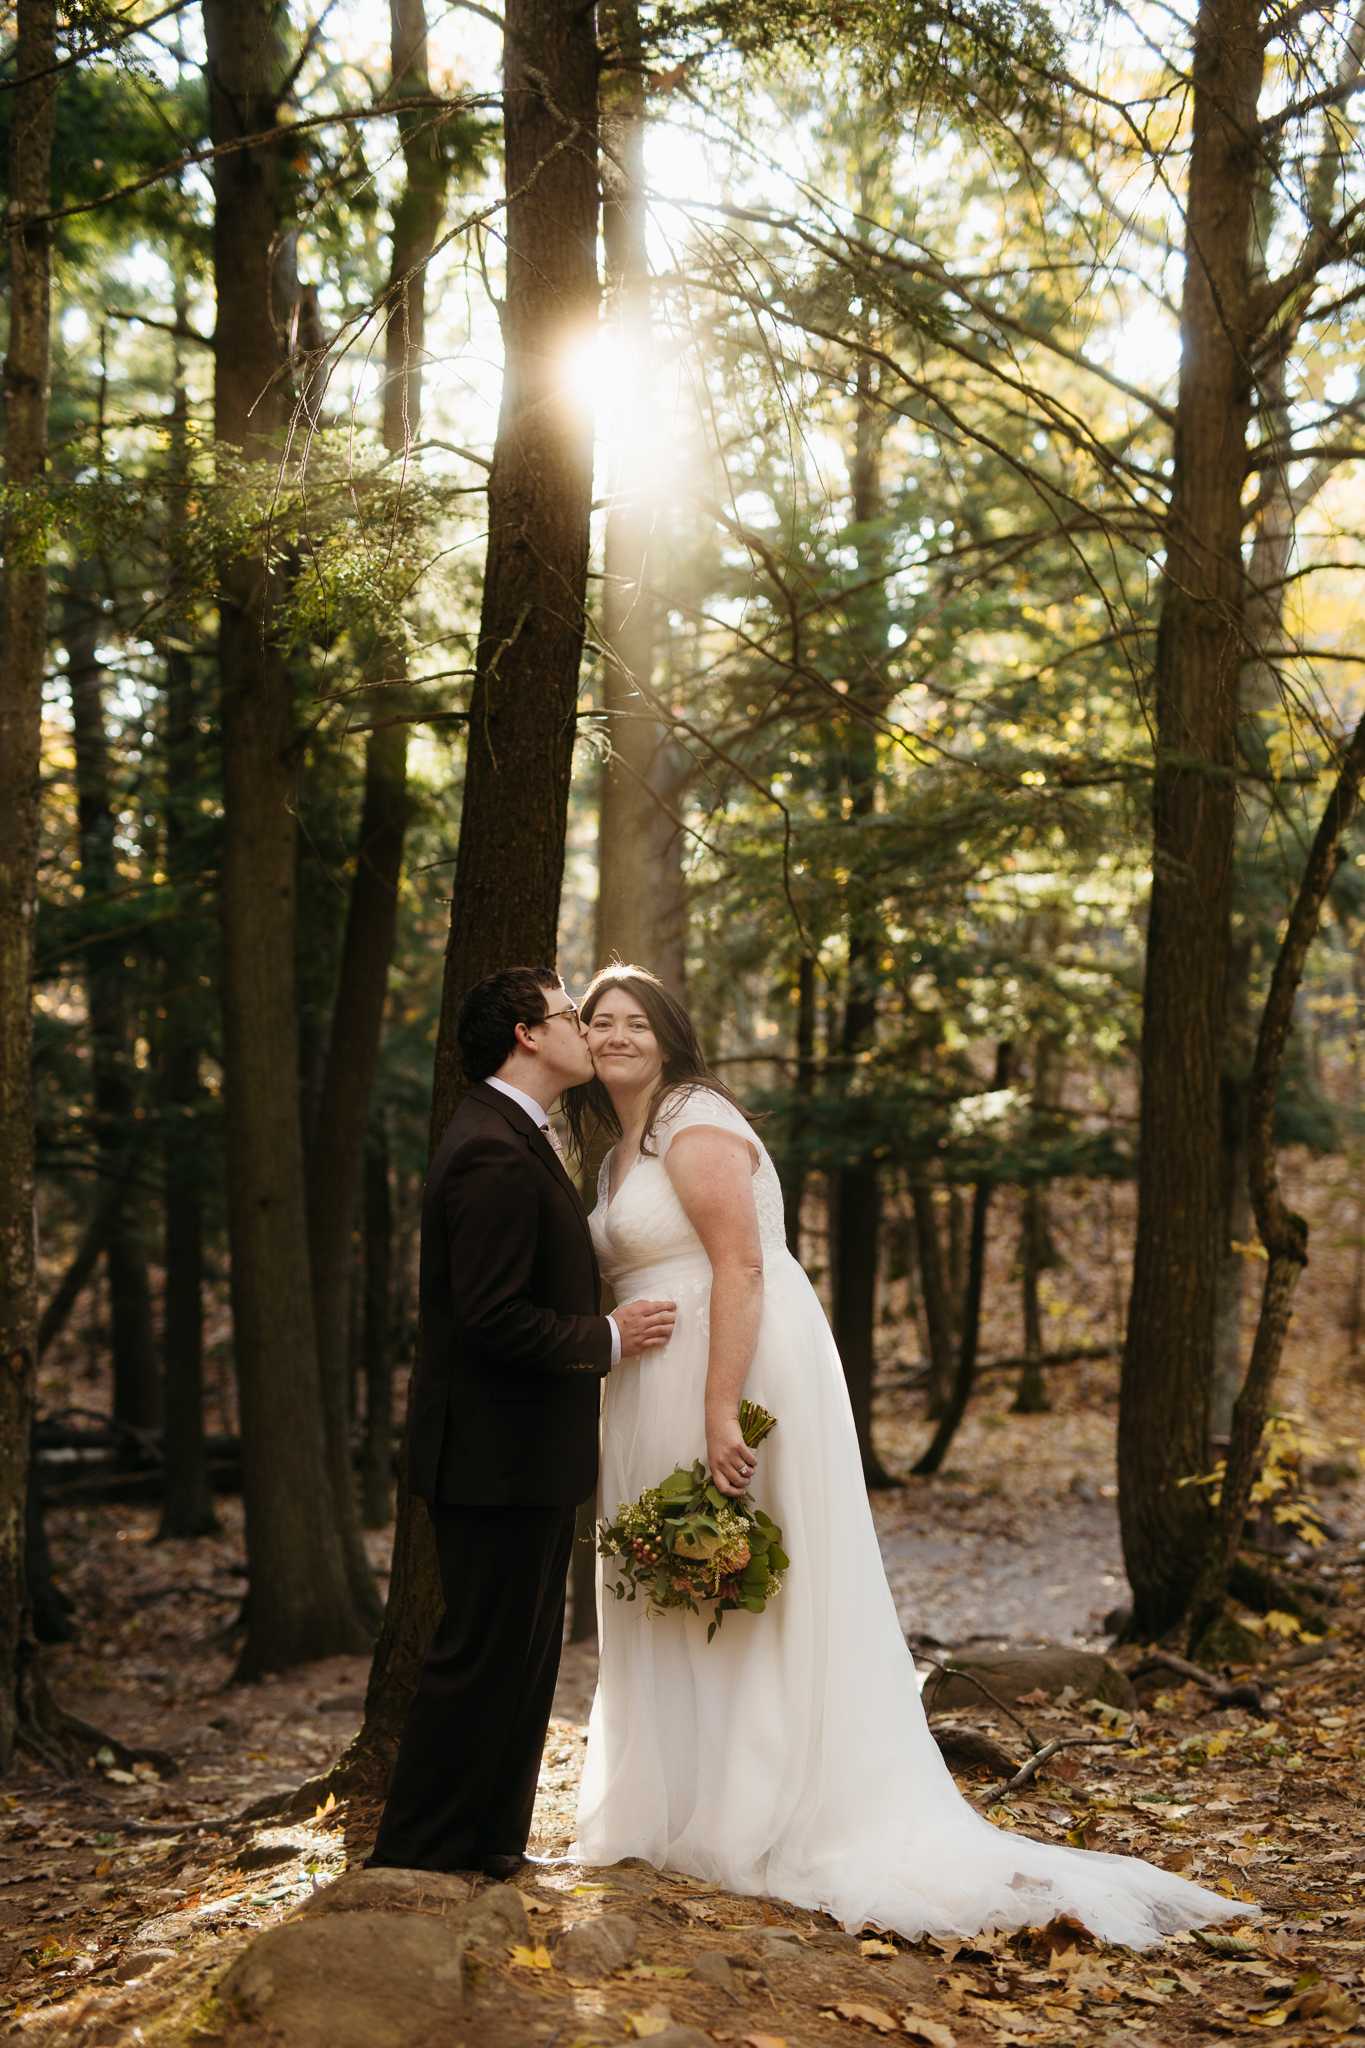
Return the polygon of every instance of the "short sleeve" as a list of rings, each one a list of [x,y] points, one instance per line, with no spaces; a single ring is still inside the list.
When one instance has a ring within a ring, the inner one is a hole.
[[[761,1162],[761,1149],[750,1125],[742,1113],[722,1096],[708,1089],[699,1089],[682,1090],[660,1110],[655,1124],[654,1139],[660,1161],[664,1162],[673,1139],[683,1130],[695,1127],[716,1128],[743,1137],[750,1148],[753,1172]]]

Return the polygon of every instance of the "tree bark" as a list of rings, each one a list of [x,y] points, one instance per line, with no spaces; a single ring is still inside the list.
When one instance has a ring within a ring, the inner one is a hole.
[[[9,341],[4,367],[6,506],[4,520],[3,640],[0,644],[0,1362],[0,1768],[8,1766],[20,1727],[34,1644],[25,1620],[24,1522],[37,1347],[34,1126],[31,993],[38,906],[42,684],[47,644],[47,567],[26,553],[24,493],[41,491],[46,469],[51,303],[51,225],[28,223],[48,210],[55,101],[56,8],[49,0],[18,0],[14,92],[9,143]]]
[[[804,1150],[804,1138],[815,1084],[816,990],[816,959],[803,951],[796,966],[795,1075],[783,1162],[782,1181],[786,1243],[791,1256],[800,1260],[802,1216],[808,1174]]]
[[[611,752],[601,771],[596,950],[599,965],[614,958],[649,966],[681,1001],[685,997],[685,908],[679,885],[679,826],[674,822],[681,788],[665,728],[654,713],[652,692],[657,601],[649,583],[649,548],[658,512],[650,414],[653,355],[645,177],[645,69],[637,0],[604,0],[597,13],[605,56],[600,91],[602,150],[602,226],[612,391],[607,431],[610,453],[602,606],[604,701]]]
[[[927,1180],[912,1181],[911,1194],[915,1220],[919,1274],[928,1343],[929,1389],[926,1411],[929,1420],[941,1420],[950,1404],[955,1376],[956,1354],[950,1298],[943,1270],[943,1259],[932,1188]]]
[[[250,1601],[239,1677],[363,1647],[370,1640],[355,1607],[334,1515],[317,1361],[310,1277],[294,987],[296,722],[286,655],[273,623],[281,575],[258,554],[224,562],[220,574],[221,719],[225,814],[221,898],[223,1043],[233,1315],[240,1397]],[[232,342],[217,351],[215,395],[216,434],[267,470],[286,411],[277,265],[285,247],[278,152],[269,142],[216,159],[213,245],[219,334]],[[274,128],[283,73],[272,0],[204,0],[211,139],[217,145]]]
[[[1165,571],[1154,680],[1156,727],[1153,873],[1145,971],[1137,1238],[1121,1388],[1118,1454],[1124,1557],[1134,1596],[1133,1634],[1157,1638],[1184,1614],[1208,1534],[1208,1507],[1200,1488],[1179,1484],[1205,1469],[1219,1245],[1219,1129],[1234,824],[1232,773],[1244,602],[1241,503],[1252,392],[1249,274],[1263,45],[1255,0],[1202,0],[1195,32],[1181,361]]]
[[[504,102],[507,280],[502,316],[504,383],[489,490],[489,533],[452,913],[434,1071],[430,1150],[434,1151],[464,1091],[453,1027],[459,1004],[471,984],[504,965],[549,963],[555,956],[586,587],[592,479],[592,425],[568,389],[568,351],[592,336],[596,315],[596,51],[589,14],[564,0],[510,0],[504,9]],[[407,1433],[399,1459],[394,1556],[388,1604],[371,1668],[364,1725],[326,1782],[335,1790],[386,1783],[420,1663],[443,1608],[429,1518],[406,1486]]]
[[[309,1233],[319,1359],[328,1421],[328,1455],[353,1594],[365,1619],[378,1629],[383,1609],[364,1549],[351,1465],[346,1320],[352,1222],[357,1202],[396,926],[398,893],[409,808],[406,773],[407,726],[399,721],[407,699],[407,653],[401,635],[380,633],[370,656],[378,677],[370,693],[360,841],[313,1143],[309,1193]],[[402,457],[419,431],[425,316],[424,270],[445,215],[449,157],[425,116],[399,117],[406,172],[405,190],[394,211],[385,336],[384,440],[391,454]],[[422,0],[391,0],[391,94],[397,99],[428,94],[427,27]]]
[[[388,1140],[383,1118],[373,1115],[364,1154],[363,1187],[365,1272],[362,1356],[366,1403],[361,1494],[363,1526],[372,1529],[386,1528],[390,1517],[393,1479],[392,1426],[392,1285],[393,1221]]]
[[[1216,1304],[1214,1370],[1209,1433],[1215,1442],[1228,1437],[1241,1377],[1242,1306],[1248,1261],[1235,1247],[1248,1241],[1251,1225],[1247,1126],[1253,1046],[1250,982],[1254,938],[1267,919],[1256,888],[1272,808],[1270,726],[1281,704],[1280,680],[1270,651],[1284,644],[1285,597],[1299,518],[1334,472],[1331,462],[1318,462],[1292,486],[1284,466],[1265,478],[1248,564],[1244,629],[1247,653],[1240,676],[1238,734],[1240,759],[1250,774],[1241,782],[1227,1002],[1227,1031],[1222,1089],[1221,1199],[1223,1216]],[[1287,440],[1291,429],[1283,356],[1278,357],[1263,383],[1261,435]]]
[[[1047,1236],[1046,1183],[1033,1182],[1024,1190],[1020,1254],[1024,1335],[1023,1353],[1024,1362],[1013,1407],[1014,1413],[1045,1413],[1050,1408],[1043,1376],[1041,1326],[1038,1296],[1038,1278],[1042,1262],[1042,1249]]]
[[[831,1175],[830,1248],[834,1336],[844,1367],[867,1485],[877,1489],[897,1484],[882,1467],[871,1440],[877,1245],[881,1205],[880,1175],[875,1157],[866,1152]],[[880,461],[886,419],[876,406],[872,370],[864,357],[856,370],[855,430],[851,477],[852,512],[863,593],[850,620],[849,639],[862,657],[858,692],[870,712],[880,716],[886,706],[880,668],[886,652],[888,623],[879,522],[882,515]],[[858,882],[856,861],[850,861],[848,969],[841,1047],[847,1075],[853,1080],[857,1062],[875,1049],[882,928],[875,881]],[[865,718],[849,716],[844,749],[844,777],[850,829],[857,834],[873,812],[878,772],[876,727]],[[861,175],[863,212],[870,211],[869,173]]]
[[[452,914],[434,1078],[432,1134],[439,1141],[462,1093],[453,1021],[464,992],[484,975],[511,963],[541,965],[555,958],[586,587],[592,478],[592,423],[571,385],[572,351],[592,343],[597,316],[597,55],[589,13],[566,0],[514,0],[505,9],[504,80],[505,174],[508,193],[503,391],[489,490],[489,531]]]
[[[1227,1592],[1256,1475],[1258,1454],[1291,1315],[1294,1290],[1307,1261],[1308,1224],[1285,1204],[1279,1186],[1274,1131],[1275,1104],[1282,1061],[1306,958],[1330,887],[1342,858],[1341,838],[1358,809],[1365,770],[1365,722],[1362,718],[1345,752],[1339,776],[1320,822],[1277,959],[1259,1030],[1253,1067],[1248,1135],[1251,1192],[1258,1230],[1269,1257],[1261,1307],[1246,1383],[1238,1395],[1215,1525],[1202,1557],[1190,1609],[1190,1642],[1196,1644],[1218,1615]]]
[[[84,950],[96,1144],[100,1177],[119,1191],[108,1218],[105,1255],[110,1287],[114,1417],[134,1428],[156,1430],[162,1423],[162,1388],[155,1341],[142,1205],[137,1195],[136,1087],[131,1042],[136,1000],[124,962],[124,940],[117,930],[107,939],[89,941]],[[81,892],[95,925],[108,922],[120,882],[114,844],[116,801],[112,787],[103,687],[105,671],[97,655],[104,612],[88,564],[82,564],[65,594],[62,630],[72,708]]]
[[[984,1272],[987,1216],[994,1188],[992,1183],[983,1179],[974,1185],[969,1238],[968,1263],[959,1354],[952,1395],[929,1446],[913,1468],[916,1475],[932,1475],[938,1471],[969,1404],[975,1373]]]
[[[1012,1412],[1041,1413],[1050,1411],[1042,1365],[1043,1352],[1038,1290],[1039,1272],[1056,1263],[1050,1228],[1050,1180],[1031,1182],[1024,1191],[1020,1254],[1024,1332],[1024,1361]],[[1048,1032],[1039,1032],[1035,1047],[1032,1110],[1033,1141],[1044,1146],[1055,1137],[1064,1073],[1064,1042]],[[1047,933],[1048,950],[1054,953],[1060,940],[1060,932]]]
[[[193,1538],[218,1529],[209,1480],[203,1421],[203,1128],[198,1115],[203,1103],[197,1006],[182,993],[200,958],[197,927],[171,948],[162,966],[168,982],[161,1039],[164,1282],[163,1317],[166,1489],[158,1538]],[[191,622],[176,599],[184,584],[183,561],[189,464],[189,405],[179,340],[175,344],[170,435],[169,585],[165,650],[164,743],[166,868],[174,887],[186,892],[198,848],[201,763],[198,692],[191,663],[183,647]],[[183,276],[177,278],[175,307],[178,325],[188,319],[188,294]]]
[[[987,1218],[995,1184],[984,1178],[974,1183],[958,1361],[951,1400],[927,1449],[913,1468],[915,1475],[931,1475],[938,1471],[968,1407],[975,1376],[984,1280]],[[1002,1042],[997,1048],[993,1090],[1007,1088],[1013,1048],[1009,1042]]]

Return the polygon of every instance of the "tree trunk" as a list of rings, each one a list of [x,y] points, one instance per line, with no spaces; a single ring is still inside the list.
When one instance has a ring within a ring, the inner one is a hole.
[[[885,554],[879,526],[883,513],[880,463],[887,416],[878,408],[873,368],[862,356],[855,372],[855,426],[851,465],[851,509],[862,590],[850,608],[848,637],[859,658],[857,693],[869,716],[849,715],[844,746],[844,790],[851,832],[860,835],[873,811],[878,777],[877,734],[871,719],[884,713],[886,697],[881,671],[886,651],[889,620],[883,571]],[[874,1322],[881,1196],[879,1166],[869,1150],[831,1175],[830,1252],[834,1335],[844,1366],[867,1484],[875,1489],[897,1484],[883,1469],[871,1442]],[[856,1064],[875,1049],[882,928],[876,881],[859,882],[857,857],[848,862],[854,875],[848,890],[848,971],[841,1046],[848,1086],[856,1083]],[[865,217],[872,211],[872,172],[860,169],[860,209]]]
[[[366,1406],[362,1469],[362,1520],[367,1529],[387,1527],[391,1511],[393,1475],[392,1428],[392,1283],[393,1222],[388,1139],[382,1116],[373,1116],[366,1145],[363,1170],[365,1274],[362,1355]]]
[[[984,1178],[974,1185],[958,1360],[951,1400],[930,1444],[912,1470],[917,1475],[931,1475],[939,1470],[948,1448],[966,1412],[974,1382],[984,1281],[987,1218],[995,1184]],[[1007,1088],[1013,1048],[1009,1042],[1002,1042],[997,1048],[993,1091]]]
[[[489,531],[451,924],[435,1070],[432,1136],[441,1137],[463,1091],[453,1028],[465,991],[486,974],[512,963],[541,965],[555,958],[586,587],[592,478],[592,423],[571,386],[571,355],[595,334],[598,297],[596,266],[597,167],[596,122],[597,55],[590,14],[567,0],[514,0],[504,10],[505,179],[508,190],[503,392],[489,490]]]
[[[1013,1407],[1014,1413],[1043,1413],[1049,1410],[1042,1366],[1042,1342],[1038,1295],[1038,1279],[1047,1232],[1046,1183],[1033,1182],[1024,1191],[1020,1254],[1024,1335],[1023,1352],[1024,1362]]]
[[[124,963],[124,941],[117,931],[110,939],[86,944],[84,955],[99,1176],[119,1191],[106,1231],[105,1254],[110,1287],[114,1417],[136,1429],[156,1430],[162,1422],[162,1393],[156,1350],[142,1206],[137,1194],[136,1091],[131,1039],[136,1000]],[[113,900],[120,885],[114,842],[117,802],[112,787],[103,688],[105,670],[97,655],[104,613],[87,563],[82,564],[64,598],[62,629],[71,697],[82,899],[90,908],[94,927],[118,918]]]
[[[562,0],[509,0],[504,9],[504,103],[507,281],[503,309],[504,383],[489,491],[489,533],[456,872],[433,1084],[431,1151],[440,1140],[464,1091],[453,1027],[463,994],[481,977],[509,964],[543,964],[555,957],[586,588],[592,479],[592,425],[568,388],[567,351],[593,334],[596,316],[596,50],[589,14]],[[443,1607],[429,1518],[406,1486],[406,1437],[399,1459],[394,1556],[388,1603],[371,1669],[364,1726],[327,1781],[336,1789],[386,1782],[420,1664]]]
[[[968,1263],[959,1354],[951,1399],[929,1446],[912,1470],[919,1476],[937,1473],[967,1409],[973,1385],[978,1342],[980,1309],[984,1280],[987,1215],[993,1191],[993,1183],[983,1180],[974,1185],[969,1238]]]
[[[1156,724],[1153,873],[1145,969],[1137,1239],[1121,1390],[1118,1448],[1124,1557],[1134,1595],[1134,1636],[1157,1638],[1185,1612],[1208,1534],[1209,1509],[1200,1488],[1179,1484],[1205,1469],[1219,1247],[1219,1130],[1234,821],[1232,772],[1244,597],[1241,528],[1251,390],[1249,272],[1257,162],[1256,124],[1264,45],[1254,0],[1201,0],[1195,35],[1181,363],[1165,571],[1154,680]]]
[[[1050,1180],[1031,1182],[1024,1191],[1020,1254],[1024,1332],[1024,1361],[1012,1412],[1043,1413],[1050,1409],[1042,1368],[1042,1341],[1038,1291],[1039,1272],[1057,1263],[1050,1231]],[[1039,1034],[1035,1045],[1032,1111],[1033,1142],[1044,1146],[1055,1140],[1064,1073],[1064,1041],[1045,1031]],[[1060,931],[1047,931],[1047,948],[1054,956],[1060,940]]]
[[[1248,1134],[1251,1190],[1257,1225],[1268,1259],[1261,1309],[1245,1385],[1238,1396],[1215,1524],[1203,1553],[1190,1610],[1190,1642],[1196,1645],[1217,1618],[1225,1598],[1255,1480],[1259,1450],[1292,1311],[1293,1293],[1307,1260],[1308,1224],[1288,1208],[1280,1192],[1274,1136],[1275,1103],[1281,1066],[1306,958],[1330,887],[1342,858],[1341,838],[1359,807],[1365,768],[1365,721],[1363,717],[1347,747],[1338,779],[1321,819],[1277,959],[1259,1031],[1253,1068]]]
[[[795,1077],[782,1176],[786,1245],[793,1258],[800,1259],[802,1214],[807,1177],[804,1143],[807,1121],[815,1084],[816,991],[816,960],[810,953],[802,953],[797,964],[796,986]]]
[[[1283,465],[1262,481],[1265,502],[1258,515],[1249,559],[1244,629],[1248,655],[1240,675],[1238,740],[1242,762],[1251,773],[1241,782],[1227,1002],[1227,1032],[1222,1089],[1220,1189],[1223,1213],[1215,1320],[1214,1370],[1209,1431],[1214,1442],[1228,1438],[1241,1377],[1242,1309],[1247,1260],[1235,1247],[1249,1239],[1252,1218],[1247,1134],[1253,1042],[1250,990],[1253,945],[1265,918],[1253,879],[1261,866],[1273,802],[1271,728],[1281,704],[1280,675],[1271,651],[1283,645],[1285,600],[1299,516],[1334,472],[1331,462],[1318,462],[1293,486]],[[1285,397],[1285,365],[1279,357],[1264,382],[1261,432],[1287,441],[1292,423]]]
[[[203,1127],[198,1117],[203,1101],[196,1006],[182,993],[200,959],[196,935],[174,946],[162,966],[168,982],[161,1040],[164,1283],[163,1322],[166,1488],[159,1538],[189,1538],[215,1533],[218,1527],[208,1475],[203,1422]],[[183,584],[182,553],[186,515],[189,409],[179,341],[175,345],[170,440],[169,601],[165,650],[165,726],[164,731],[166,868],[176,889],[187,891],[197,849],[201,766],[198,693],[191,664],[182,644],[191,623],[174,599]],[[188,293],[182,276],[176,283],[177,324],[188,318]]]
[[[334,1515],[317,1362],[310,1277],[294,987],[296,725],[288,665],[273,623],[281,575],[256,554],[223,563],[220,584],[221,719],[225,815],[221,891],[223,1041],[233,1318],[240,1397],[250,1601],[240,1677],[363,1647],[369,1639],[354,1604]],[[217,158],[213,241],[219,334],[233,343],[217,352],[216,434],[267,470],[285,414],[276,269],[284,245],[278,152],[270,142]],[[283,71],[272,0],[204,0],[211,138],[216,145],[274,128]]]
[[[50,0],[18,0],[14,91],[9,140],[9,339],[4,367],[6,508],[4,514],[3,636],[0,640],[0,1356],[6,1368],[0,1374],[0,1768],[8,1767],[17,1737],[32,1742],[57,1717],[42,1674],[29,1616],[25,1576],[25,1526],[37,1344],[34,1128],[31,994],[38,907],[42,686],[47,640],[47,571],[43,559],[32,560],[23,494],[42,490],[46,467],[51,301],[51,225],[27,223],[48,210],[56,85],[56,9]]]
[[[911,1183],[911,1195],[915,1220],[919,1275],[928,1343],[929,1386],[926,1413],[928,1419],[938,1421],[947,1413],[956,1374],[956,1352],[950,1298],[944,1275],[942,1251],[931,1183],[919,1178]]]
[[[654,713],[652,694],[656,600],[648,581],[649,544],[658,512],[650,412],[653,357],[644,154],[646,79],[637,0],[604,0],[598,11],[599,34],[605,53],[600,92],[603,203],[602,222],[612,393],[607,433],[610,456],[603,581],[604,703],[612,752],[601,769],[596,950],[599,965],[615,958],[649,966],[681,1001],[685,993],[685,914],[677,887],[676,773],[665,729]]]
[[[310,1245],[319,1356],[329,1423],[329,1458],[354,1597],[376,1629],[383,1613],[360,1535],[361,1516],[352,1481],[346,1369],[346,1311],[352,1223],[359,1188],[396,926],[399,881],[409,812],[406,771],[407,653],[401,635],[379,634],[370,657],[377,679],[369,695],[364,795],[359,844],[312,1153],[309,1196]],[[399,117],[406,169],[405,191],[394,211],[387,314],[383,429],[386,448],[401,458],[419,432],[425,317],[425,266],[445,215],[450,158],[425,114]],[[391,0],[391,93],[396,98],[427,95],[427,27],[422,0]],[[387,1499],[389,1450],[386,1445],[383,1487]]]

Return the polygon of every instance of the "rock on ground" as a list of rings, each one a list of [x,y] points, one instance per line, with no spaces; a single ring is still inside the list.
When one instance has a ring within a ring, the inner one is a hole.
[[[625,1964],[635,1955],[638,1944],[638,1931],[635,1923],[625,1915],[605,1914],[597,1918],[574,1925],[565,1932],[556,1950],[555,1963],[572,1977],[588,1979],[606,1975]]]
[[[991,1711],[991,1700],[969,1679],[975,1677],[1002,1703],[1013,1708],[1025,1696],[1041,1690],[1055,1699],[1069,1687],[1074,1700],[1098,1699],[1103,1703],[1133,1712],[1137,1703],[1131,1682],[1118,1667],[1098,1653],[1061,1649],[957,1653],[947,1662],[945,1670],[933,1670],[922,1694],[926,1713],[956,1710]]]
[[[528,1939],[529,1923],[524,1900],[514,1888],[501,1886],[470,1898],[470,1884],[459,1876],[406,1870],[360,1869],[319,1890],[283,1924],[260,1935],[237,1960],[218,1988],[217,2002],[225,2017],[256,2023],[294,2048],[405,2048],[416,2040],[431,2048],[456,2040],[454,2029],[464,2009],[466,1955],[473,1947],[499,1956]]]
[[[448,1920],[379,1912],[357,1912],[287,1923],[261,1934],[235,1963],[218,1988],[217,2003],[224,2017],[254,2022],[294,2048],[405,2048],[419,2040],[428,2048],[455,2042],[464,2002],[464,1961],[467,1944]]]

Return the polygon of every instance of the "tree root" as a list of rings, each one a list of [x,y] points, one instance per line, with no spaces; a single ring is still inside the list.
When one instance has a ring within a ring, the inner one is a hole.
[[[1231,1681],[1223,1680],[1186,1659],[1168,1651],[1152,1651],[1127,1672],[1131,1681],[1156,1670],[1165,1670],[1208,1691],[1221,1706],[1236,1706],[1244,1708],[1263,1720],[1268,1718],[1262,1686],[1251,1680]]]
[[[103,1749],[111,1753],[115,1767],[130,1771],[137,1762],[149,1763],[163,1779],[179,1776],[180,1764],[168,1753],[149,1746],[128,1746],[117,1738],[71,1714],[58,1705],[47,1682],[37,1643],[27,1633],[19,1644],[14,1729],[14,1744],[61,1777],[75,1778],[90,1768],[90,1759]]]

